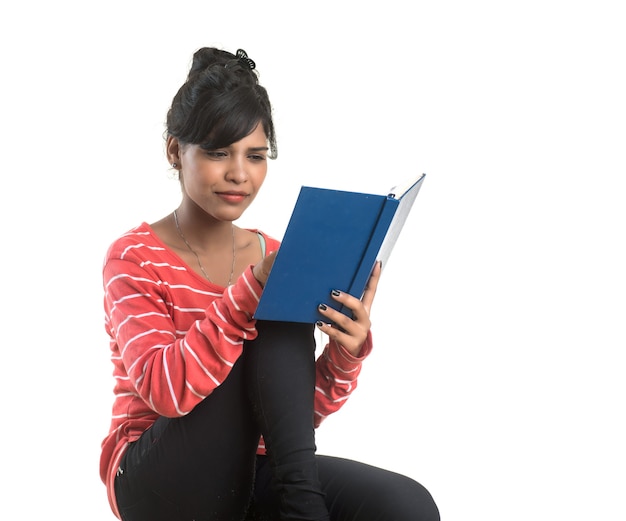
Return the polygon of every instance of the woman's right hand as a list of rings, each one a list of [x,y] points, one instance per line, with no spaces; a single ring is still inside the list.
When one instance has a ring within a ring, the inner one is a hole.
[[[275,257],[277,252],[273,251],[259,262],[253,267],[253,274],[260,284],[264,287],[274,262]]]

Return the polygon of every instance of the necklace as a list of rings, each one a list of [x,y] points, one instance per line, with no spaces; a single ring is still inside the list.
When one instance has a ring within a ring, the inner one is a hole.
[[[199,267],[202,273],[209,282],[213,282],[208,275],[203,266],[200,260],[199,256],[189,243],[182,232],[179,224],[176,210],[174,210],[173,214],[177,231],[179,235],[189,250],[195,257],[197,261]],[[233,243],[232,253],[233,259],[230,273],[227,285],[230,286],[232,283],[232,278],[234,273],[236,257],[235,248],[235,230],[234,225],[231,224],[232,228],[232,245]]]

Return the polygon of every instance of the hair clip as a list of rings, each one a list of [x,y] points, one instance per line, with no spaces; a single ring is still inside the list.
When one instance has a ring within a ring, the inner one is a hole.
[[[255,69],[256,65],[254,61],[248,57],[247,53],[242,49],[238,49],[236,53],[236,56],[240,63],[242,65],[250,70],[251,70]]]

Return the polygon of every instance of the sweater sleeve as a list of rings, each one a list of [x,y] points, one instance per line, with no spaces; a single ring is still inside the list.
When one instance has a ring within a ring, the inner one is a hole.
[[[327,344],[316,362],[315,427],[318,427],[326,416],[339,410],[356,388],[363,361],[371,352],[373,345],[371,331],[362,347],[358,357],[351,354],[338,343],[331,341]]]
[[[233,285],[225,289],[222,295],[216,294],[187,298],[192,303],[204,302],[207,309],[195,309],[203,313],[202,318],[195,321],[187,331],[177,331],[171,315],[189,310],[176,309],[171,296],[173,289],[161,280],[154,280],[141,264],[119,259],[110,259],[104,267],[105,305],[108,332],[117,348],[113,353],[117,390],[139,395],[145,404],[158,414],[169,417],[183,416],[225,380],[235,362],[242,353],[244,340],[256,338],[255,322],[251,317],[258,303],[261,287],[254,277],[251,265]],[[179,291],[198,292],[194,287],[175,288]]]

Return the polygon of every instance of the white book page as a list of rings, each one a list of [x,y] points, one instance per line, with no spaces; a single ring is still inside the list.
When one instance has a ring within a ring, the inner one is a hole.
[[[402,229],[419,191],[421,187],[422,183],[416,184],[423,175],[418,178],[413,180],[405,186],[404,191],[400,192],[400,196],[394,196],[394,198],[399,198],[400,201],[397,209],[386,236],[381,246],[377,259],[382,262],[383,268],[385,267],[388,259]]]

